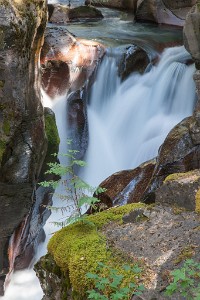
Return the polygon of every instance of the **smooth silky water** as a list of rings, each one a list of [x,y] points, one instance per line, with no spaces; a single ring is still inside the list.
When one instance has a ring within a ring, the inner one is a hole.
[[[89,146],[85,158],[88,165],[81,175],[92,185],[98,184],[109,175],[119,170],[133,168],[142,162],[156,156],[159,147],[172,127],[185,117],[192,114],[195,100],[195,87],[192,78],[194,70],[194,65],[188,66],[182,63],[191,58],[182,46],[165,50],[161,57],[158,65],[152,67],[145,75],[134,74],[121,84],[117,71],[116,63],[117,53],[122,45],[129,45],[133,42],[143,47],[152,57],[156,56],[163,45],[170,43],[181,44],[181,30],[151,25],[133,24],[131,14],[103,8],[102,10],[106,17],[104,20],[95,23],[77,24],[69,25],[68,29],[79,37],[95,40],[104,44],[109,48],[105,57],[98,70],[96,81],[92,89],[88,107],[89,141]],[[43,294],[37,278],[32,268],[13,274],[11,281],[2,300],[41,300]],[[67,127],[66,112],[66,95],[52,100],[43,93],[44,106],[48,106],[54,110],[61,141],[60,152],[66,152]],[[53,213],[44,228],[47,236],[45,243],[39,246],[36,260],[46,253],[46,246],[52,232],[57,231],[51,221],[60,221],[63,216]],[[55,198],[54,206],[60,205]],[[53,0],[49,3],[55,3],[59,1]],[[68,0],[62,2],[68,5]],[[84,1],[77,0],[77,4]],[[118,47],[117,50],[111,47]]]

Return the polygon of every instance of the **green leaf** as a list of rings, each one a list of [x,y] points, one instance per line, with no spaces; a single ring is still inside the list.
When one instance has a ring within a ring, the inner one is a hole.
[[[85,162],[81,160],[75,160],[74,159],[73,164],[75,164],[82,167],[86,166],[86,162]]]
[[[99,279],[99,276],[96,274],[90,273],[88,273],[86,274],[87,278],[92,279]]]

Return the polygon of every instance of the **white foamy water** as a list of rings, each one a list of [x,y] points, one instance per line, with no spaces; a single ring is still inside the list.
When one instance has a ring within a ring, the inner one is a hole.
[[[89,147],[87,152],[86,159],[88,165],[83,174],[84,179],[94,185],[98,184],[107,177],[113,173],[120,170],[133,168],[157,155],[158,149],[171,129],[185,117],[192,114],[195,100],[195,86],[192,78],[194,71],[194,65],[187,66],[184,62],[191,57],[183,47],[173,47],[165,50],[161,57],[159,64],[143,75],[135,74],[130,77],[120,85],[114,58],[107,56],[101,66],[98,73],[96,82],[93,87],[92,95],[88,109],[89,137]]]

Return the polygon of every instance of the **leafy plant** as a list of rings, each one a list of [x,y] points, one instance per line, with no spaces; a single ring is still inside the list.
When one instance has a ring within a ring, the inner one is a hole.
[[[169,285],[166,289],[165,295],[170,296],[171,296],[175,293],[179,293],[188,300],[200,300],[200,263],[195,262],[193,259],[189,259],[184,262],[183,268],[177,269],[171,272],[171,273],[173,277],[173,282],[169,284]]]
[[[70,149],[71,140],[66,140],[69,147],[66,154],[59,154],[66,157],[67,157],[67,165],[63,165],[57,162],[53,163],[49,163],[48,166],[50,167],[46,174],[52,174],[56,175],[61,178],[57,180],[44,181],[39,184],[45,187],[53,187],[55,190],[58,186],[63,185],[64,187],[64,194],[56,193],[55,194],[58,198],[66,202],[65,206],[58,207],[50,206],[46,206],[51,210],[60,211],[64,214],[66,212],[70,212],[70,216],[64,219],[64,221],[58,222],[53,222],[57,225],[63,227],[76,222],[79,221],[89,222],[84,218],[87,216],[82,214],[82,207],[84,206],[88,207],[89,206],[95,209],[97,208],[96,204],[100,201],[97,197],[89,196],[94,194],[98,196],[98,195],[106,190],[106,189],[99,187],[92,187],[78,176],[76,175],[75,170],[77,167],[83,167],[87,164],[82,160],[75,159],[79,151]],[[57,156],[57,153],[52,155]],[[67,204],[72,202],[74,204]]]
[[[125,300],[129,300],[133,294],[140,295],[144,289],[143,285],[138,286],[134,283],[129,283],[127,287],[123,287],[122,283],[123,283],[125,277],[124,273],[119,274],[119,271],[108,266],[102,263],[98,263],[97,272],[99,271],[100,275],[91,273],[87,273],[86,276],[94,282],[95,288],[91,290],[87,291],[88,295],[88,299],[101,300],[118,300],[122,299]],[[121,268],[127,273],[132,273],[137,274],[141,273],[141,269],[136,265],[132,267],[128,265],[125,265]]]

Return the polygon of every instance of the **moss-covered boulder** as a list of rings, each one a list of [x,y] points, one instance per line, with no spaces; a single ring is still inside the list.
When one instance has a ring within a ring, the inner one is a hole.
[[[157,189],[156,194],[156,203],[167,204],[173,205],[198,212],[200,211],[200,199],[199,195],[200,185],[200,170],[193,170],[193,171],[182,173],[177,173],[167,176],[164,182],[161,187]]]
[[[124,273],[124,279],[122,284],[126,285],[130,282],[137,282],[136,274],[126,273],[122,266],[127,263],[133,266],[135,261],[122,256],[118,255],[112,247],[107,244],[106,239],[103,233],[103,228],[114,222],[116,224],[122,223],[122,217],[129,212],[134,209],[145,207],[144,204],[139,203],[137,204],[131,204],[121,207],[114,208],[87,217],[87,222],[79,222],[64,228],[57,232],[51,239],[48,245],[48,253],[46,258],[42,258],[40,262],[35,267],[36,272],[40,279],[45,292],[51,290],[46,280],[47,278],[45,274],[55,273],[55,265],[48,259],[49,255],[52,257],[60,271],[60,282],[63,286],[58,286],[58,289],[63,291],[60,299],[78,299],[83,300],[87,299],[85,292],[93,287],[93,282],[91,279],[87,279],[86,274],[88,272],[97,272],[98,262],[102,262],[108,265],[112,268],[117,269],[120,273]],[[68,298],[68,294],[71,287],[72,291],[72,298]],[[107,270],[99,270],[99,276],[103,272]],[[51,294],[48,299],[53,299]],[[66,285],[68,288],[66,291]],[[63,276],[65,277],[63,281]]]

